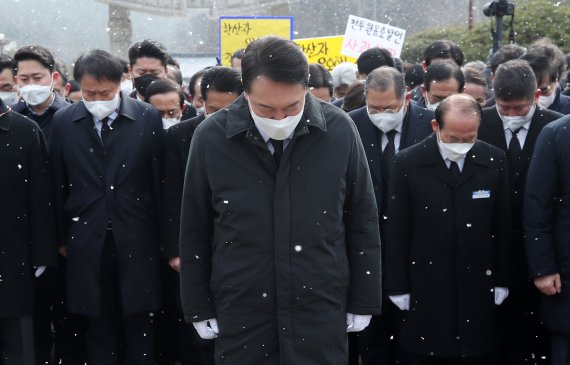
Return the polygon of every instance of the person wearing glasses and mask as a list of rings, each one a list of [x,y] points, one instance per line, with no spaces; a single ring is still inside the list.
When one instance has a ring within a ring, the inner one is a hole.
[[[343,365],[347,363],[347,331],[361,331],[368,325],[372,314],[379,314],[381,303],[381,263],[377,208],[365,154],[354,124],[343,111],[314,97],[308,90],[309,70],[307,59],[300,48],[292,41],[270,36],[254,40],[245,51],[241,66],[244,92],[234,103],[210,116],[196,128],[191,145],[183,192],[180,239],[180,263],[182,303],[186,320],[193,323],[199,335],[206,339],[216,338],[215,363],[229,362],[234,365],[266,364]]]
[[[49,147],[52,122],[53,116],[56,112],[70,104],[54,90],[56,84],[60,78],[60,74],[56,70],[56,62],[52,53],[49,49],[39,45],[32,45],[20,48],[15,54],[14,58],[16,65],[16,79],[19,91],[20,102],[13,106],[13,110],[37,122],[42,130]]]
[[[434,117],[434,112],[421,108],[411,101],[411,94],[406,92],[404,77],[397,69],[387,66],[383,66],[374,70],[367,76],[365,87],[366,106],[349,113],[350,117],[354,120],[363,143],[371,173],[380,217],[380,226],[381,238],[385,235],[385,220],[381,218],[386,214],[386,210],[388,195],[389,177],[393,164],[395,154],[421,141],[432,133],[431,122]],[[398,328],[396,324],[398,313],[397,308],[385,299],[382,315],[372,319],[371,326],[358,336],[359,350],[364,365],[383,363],[395,363],[403,360],[398,347],[396,332]]]

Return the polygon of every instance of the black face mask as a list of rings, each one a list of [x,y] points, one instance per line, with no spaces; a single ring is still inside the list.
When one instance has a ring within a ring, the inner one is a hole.
[[[147,87],[153,82],[159,79],[158,77],[152,74],[147,74],[134,78],[134,86],[138,93],[144,97]]]

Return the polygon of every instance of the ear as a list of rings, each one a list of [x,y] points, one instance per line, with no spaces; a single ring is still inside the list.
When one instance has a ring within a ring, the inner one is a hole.
[[[405,98],[405,103],[406,107],[408,107],[411,100],[412,94],[411,96],[411,92],[407,92]]]
[[[181,109],[182,113],[184,113],[186,109],[186,104],[185,103],[183,104]]]
[[[128,66],[128,71],[129,77],[130,79],[134,79],[134,77],[132,73],[132,68],[130,64]]]
[[[434,119],[433,119],[431,123],[432,128],[433,132],[437,132],[437,131],[439,128],[438,122]]]
[[[422,64],[422,68],[425,74],[425,71],[426,73],[428,67],[425,61],[423,61]]]
[[[71,85],[72,84],[68,83],[65,85],[64,92],[64,97],[67,97],[69,94],[71,89]]]
[[[60,75],[58,71],[54,71],[52,74],[53,82],[53,84],[55,84],[59,81]]]
[[[538,89],[535,91],[534,98],[534,103],[537,104],[540,96],[541,96],[541,91],[542,90]]]
[[[421,88],[422,95],[425,99],[427,96],[427,91],[424,85],[422,83]]]

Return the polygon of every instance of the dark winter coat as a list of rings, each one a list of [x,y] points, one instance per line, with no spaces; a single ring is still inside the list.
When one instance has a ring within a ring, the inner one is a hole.
[[[0,99],[0,278],[0,317],[18,317],[31,315],[33,311],[34,295],[34,267],[57,265],[57,256],[55,230],[50,180],[48,170],[48,161],[46,147],[43,135],[38,125],[29,119],[8,109]]]
[[[570,168],[570,116],[566,116],[544,127],[537,140],[534,155],[529,168],[524,203],[524,223],[526,238],[526,246],[530,277],[535,278],[558,273],[561,277],[562,285],[561,293],[553,296],[542,295],[541,308],[541,318],[548,329],[552,332],[566,336],[570,336]]]
[[[548,109],[566,115],[570,114],[570,96],[569,96],[562,94],[561,88],[557,88],[556,91],[556,97],[553,103]]]
[[[500,309],[499,320],[505,324],[509,341],[517,342],[522,337],[529,337],[529,331],[536,332],[538,321],[538,311],[539,305],[538,292],[527,276],[528,268],[524,246],[523,213],[523,200],[528,169],[538,135],[544,126],[564,115],[537,107],[530,124],[520,158],[515,164],[511,157],[506,140],[503,123],[499,116],[496,106],[483,110],[482,121],[478,133],[478,139],[500,148],[506,153],[509,176],[513,234],[513,253],[512,257],[513,269],[513,279],[509,287],[509,296]]]
[[[67,244],[67,280],[68,306],[71,312],[91,316],[98,316],[100,309],[100,267],[102,250],[110,221],[117,248],[121,297],[124,314],[140,313],[156,309],[160,305],[159,270],[159,230],[160,182],[162,170],[163,127],[158,111],[148,104],[123,96],[120,103],[119,115],[112,124],[107,146],[103,149],[100,138],[95,130],[93,118],[81,101],[59,112],[54,116],[50,159],[54,178],[56,210],[60,244]]]
[[[166,258],[179,257],[180,218],[183,186],[184,182],[184,177],[187,164],[190,145],[194,132],[197,127],[205,118],[203,114],[188,120],[184,121],[169,128],[166,137],[164,157],[164,168],[163,201],[164,207],[162,215],[163,232],[163,238],[162,240],[164,249],[163,253]]]
[[[467,357],[482,356],[491,352],[496,345],[494,287],[508,287],[510,274],[511,236],[509,193],[504,152],[479,140],[467,155],[462,173],[456,185],[439,151],[436,137],[433,133],[423,141],[397,155],[391,181],[385,244],[386,248],[386,291],[391,294],[411,293],[410,308],[403,319],[400,342],[404,350],[418,355],[442,357]]]
[[[354,124],[345,113],[328,103],[320,102],[310,93],[306,96],[305,111],[292,139],[286,148],[278,168],[250,115],[247,101],[242,96],[231,105],[208,118],[197,128],[191,145],[182,205],[180,250],[182,301],[186,320],[194,322],[216,317],[221,330],[216,342],[216,362],[233,364],[343,365],[347,363],[346,313],[363,314],[380,314],[381,296],[381,263],[377,212],[373,189],[365,154]]]

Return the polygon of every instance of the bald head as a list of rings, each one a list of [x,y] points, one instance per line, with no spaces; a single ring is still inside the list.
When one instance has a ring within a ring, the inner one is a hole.
[[[474,98],[466,94],[457,94],[449,97],[442,101],[436,110],[436,119],[432,121],[432,125],[434,132],[439,129],[441,140],[447,143],[473,143],[477,137],[477,133],[481,119],[481,107]]]

